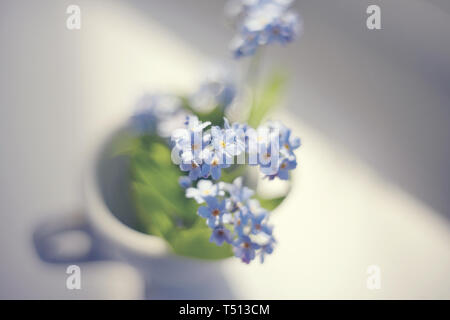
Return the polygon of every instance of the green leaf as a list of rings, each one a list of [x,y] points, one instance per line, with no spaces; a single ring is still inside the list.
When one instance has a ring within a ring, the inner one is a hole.
[[[189,99],[185,97],[180,97],[182,101],[182,107],[187,111],[195,115],[200,119],[198,120],[205,122],[205,121],[209,121],[214,125],[223,126],[223,125],[225,113],[224,114],[225,109],[223,106],[219,105],[215,106],[211,111],[205,112],[199,112],[194,109],[191,105]]]
[[[272,211],[275,209],[285,200],[286,196],[279,197],[270,199],[263,198],[257,195],[256,194],[256,198],[260,203],[262,207],[270,211]]]
[[[275,106],[276,108],[280,102],[281,98],[283,94],[283,90],[287,81],[286,76],[282,73],[278,72],[274,72],[260,90],[256,91],[254,96],[253,103],[250,110],[248,121],[249,126],[257,127],[270,111],[274,110]]]
[[[216,244],[209,241],[212,230],[206,227],[200,227],[178,231],[170,243],[175,253],[183,256],[187,256],[202,259],[215,260],[222,259],[233,256],[233,254],[230,244],[225,243],[221,246],[217,246]]]

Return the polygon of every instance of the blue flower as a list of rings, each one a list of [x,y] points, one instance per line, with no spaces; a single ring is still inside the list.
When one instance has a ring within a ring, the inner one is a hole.
[[[289,178],[289,171],[290,171],[296,168],[297,164],[297,162],[295,159],[291,160],[288,159],[288,158],[284,158],[280,163],[278,171],[276,175],[277,176],[282,180],[288,180]]]
[[[259,46],[259,34],[256,32],[251,32],[243,30],[241,34],[235,37],[230,44],[230,48],[233,54],[233,57],[237,59],[242,57],[251,56],[255,54],[256,50]]]
[[[210,142],[210,134],[203,134],[203,129],[207,127],[211,123],[209,122],[201,123],[196,116],[191,116],[186,119],[185,124],[186,128],[175,130],[172,136],[172,141],[174,144],[172,156],[176,155],[180,156],[179,162],[181,171],[189,171],[189,177],[193,180],[195,180],[206,175],[205,168],[202,168],[202,164],[204,159],[204,151]]]
[[[234,142],[236,146],[236,155],[238,155],[242,153],[243,152],[247,151],[247,142],[248,138],[246,134],[249,127],[247,124],[241,124],[236,122],[231,125],[230,124],[227,118],[224,118],[224,126],[225,130],[230,130],[232,133],[233,138],[234,136]]]
[[[213,184],[212,181],[208,180],[200,180],[197,184],[197,188],[193,188],[193,187],[187,189],[186,192],[186,197],[189,198],[194,198],[197,202],[198,203],[203,203],[205,202],[204,198],[207,197],[214,197],[218,195],[223,195],[223,191],[219,191],[219,185],[217,184]]]
[[[214,242],[218,245],[220,246],[224,243],[222,242],[230,243],[232,242],[231,233],[229,230],[222,226],[218,226],[213,229],[213,230],[212,234],[210,238],[210,242]]]
[[[198,214],[202,217],[207,219],[207,224],[210,228],[214,228],[221,223],[223,216],[226,212],[225,209],[226,201],[222,199],[221,203],[220,201],[214,197],[204,197],[205,200],[208,206],[201,206],[198,210]]]
[[[234,129],[222,129],[216,126],[211,128],[211,139],[212,145],[215,151],[220,154],[224,154],[229,157],[239,155],[243,150],[242,148],[238,148],[237,141],[237,137],[236,133]]]
[[[220,179],[221,175],[221,169],[230,167],[232,162],[232,158],[224,153],[219,152],[206,152],[204,158],[205,163],[203,165],[202,171],[205,178],[211,175],[214,180]]]
[[[244,236],[244,230],[250,220],[246,207],[243,207],[243,208],[235,212],[233,218],[234,232],[240,237]]]
[[[267,254],[272,254],[272,253],[274,249],[275,240],[272,236],[269,241],[263,245],[261,245],[260,256],[260,262],[263,263],[264,263],[266,253]]]
[[[251,241],[250,237],[246,236],[243,236],[238,238],[234,245],[233,251],[234,251],[236,257],[240,258],[243,262],[248,264],[251,261],[255,258],[255,250],[259,249],[261,247],[256,243]]]
[[[258,163],[260,166],[260,171],[264,174],[269,176],[276,175],[278,169],[278,165],[280,160],[280,154],[279,147],[277,143],[268,143],[266,144],[262,144],[259,146]]]
[[[301,28],[301,22],[298,15],[288,9],[292,1],[284,0],[260,0],[258,1],[244,1],[241,7],[240,14],[243,18],[239,29],[240,33],[234,38],[231,44],[231,50],[236,58],[253,55],[259,46],[275,43],[285,44],[291,42],[299,32]]]
[[[192,183],[192,181],[189,177],[185,176],[181,176],[180,178],[179,176],[179,184],[182,188],[186,189],[190,187],[191,187]]]
[[[291,129],[287,129],[282,133],[280,141],[280,150],[283,155],[288,158],[292,158],[296,156],[295,155],[293,151],[299,147],[301,143],[299,138],[297,137],[292,137],[291,134]]]
[[[254,195],[254,191],[249,188],[245,186],[243,186],[243,177],[239,177],[234,180],[232,184],[227,184],[226,189],[228,193],[229,191],[230,197],[230,199],[237,208],[240,208],[244,206],[250,198]]]
[[[180,168],[182,171],[189,172],[189,175],[188,175],[191,180],[194,181],[202,177],[203,176],[202,172],[202,168],[200,164],[199,164],[195,161],[191,161],[190,163],[186,163],[182,162],[180,165]]]
[[[194,121],[187,124],[190,128],[181,129],[177,129],[172,135],[172,140],[175,144],[175,148],[180,152],[182,162],[188,163],[191,161],[195,161],[201,165],[202,159],[202,154],[204,149],[209,143],[210,135],[206,134],[204,135],[202,129],[210,123],[203,123]]]
[[[193,131],[197,131],[195,132],[201,131],[211,124],[212,123],[208,121],[206,122],[202,122],[197,118],[199,117],[191,115],[186,117],[185,125],[187,129]]]
[[[266,220],[268,216],[268,212],[264,212],[257,215],[252,216],[252,220],[251,233],[256,235],[262,232],[266,234],[267,235],[271,235],[272,233],[272,228],[268,224],[263,221]]]

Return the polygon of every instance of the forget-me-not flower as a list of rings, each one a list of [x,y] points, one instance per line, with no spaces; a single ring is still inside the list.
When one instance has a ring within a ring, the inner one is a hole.
[[[204,197],[207,204],[206,206],[202,206],[198,208],[198,214],[202,217],[207,219],[207,224],[210,228],[214,228],[221,223],[223,216],[226,212],[226,200],[219,201],[214,197]]]
[[[214,242],[218,245],[221,246],[224,242],[229,243],[233,242],[232,241],[231,232],[223,226],[218,226],[213,229],[210,239],[210,242]]]
[[[192,183],[192,181],[189,177],[185,176],[181,176],[180,178],[179,176],[179,184],[183,189],[187,189],[187,188],[191,187]]]
[[[287,0],[270,0],[248,1],[244,0],[241,4],[241,10],[233,10],[239,12],[238,17],[241,17],[242,21],[239,25],[239,34],[231,41],[231,50],[236,58],[253,55],[260,46],[275,43],[285,44],[291,42],[299,33],[302,25],[300,19],[296,13],[292,12],[289,8],[292,2]]]
[[[257,243],[253,242],[250,237],[246,236],[243,236],[238,238],[233,249],[234,252],[236,257],[240,258],[243,262],[248,264],[249,263],[255,258],[255,250],[259,249],[261,247]]]
[[[198,203],[203,203],[205,202],[204,198],[207,197],[214,197],[218,195],[223,195],[223,191],[220,190],[218,184],[214,184],[212,181],[208,180],[199,180],[196,188],[191,187],[186,190],[186,197],[189,198],[194,198],[197,202]]]
[[[231,166],[232,161],[231,157],[225,153],[218,151],[209,151],[205,152],[203,168],[203,177],[207,177],[210,175],[215,180],[220,179],[221,175],[221,171],[223,168],[227,168]]]

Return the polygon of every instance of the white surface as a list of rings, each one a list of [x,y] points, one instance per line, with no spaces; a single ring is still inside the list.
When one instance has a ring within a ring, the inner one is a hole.
[[[303,139],[303,145],[298,155],[300,165],[295,175],[295,184],[290,196],[274,215],[272,220],[279,243],[273,255],[268,257],[262,266],[254,265],[248,266],[233,262],[226,269],[228,278],[237,297],[251,299],[405,299],[450,298],[450,280],[448,274],[450,267],[450,237],[448,221],[430,208],[379,176],[375,172],[352,156],[341,151],[314,129],[290,117],[284,117],[284,122],[296,128]],[[381,290],[367,290],[366,283],[368,277],[367,268],[372,265],[380,266],[381,273]]]
[[[306,29],[305,39],[282,52],[275,50],[276,56],[295,69],[290,111],[303,116],[289,119],[303,140],[297,183],[292,195],[274,217],[279,246],[264,266],[230,263],[228,277],[236,297],[249,298],[450,298],[450,257],[448,216],[448,121],[448,40],[450,24],[449,14],[417,0],[385,5],[387,17],[407,9],[379,35],[363,33],[360,14],[363,5],[347,0],[336,6],[332,0],[304,2]],[[0,237],[2,260],[0,267],[0,298],[117,298],[114,288],[127,283],[129,287],[120,289],[121,297],[135,298],[143,292],[133,272],[123,266],[103,264],[82,265],[88,284],[79,292],[65,290],[65,266],[50,266],[38,261],[31,245],[31,231],[46,215],[82,207],[80,176],[84,169],[84,154],[90,147],[91,138],[113,126],[132,111],[133,102],[145,91],[172,88],[187,90],[195,85],[203,58],[202,53],[223,57],[230,34],[217,22],[222,4],[200,0],[194,3],[133,1],[129,6],[120,1],[77,1],[82,9],[82,31],[69,32],[65,28],[65,9],[72,1],[3,1],[0,5],[0,149],[0,210],[2,219]],[[378,264],[382,271],[382,291],[368,291],[365,287],[366,269],[369,264]],[[215,10],[212,16],[203,15],[203,8]],[[423,60],[437,62],[431,70]],[[368,72],[370,76],[360,76],[360,69]],[[415,194],[433,205],[425,205]],[[411,20],[418,21],[416,25],[408,25]]]

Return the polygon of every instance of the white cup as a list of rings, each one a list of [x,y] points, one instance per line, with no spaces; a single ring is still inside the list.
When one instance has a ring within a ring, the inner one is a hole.
[[[81,260],[108,259],[125,261],[136,268],[142,275],[145,282],[147,298],[178,299],[232,299],[232,293],[222,272],[223,265],[221,261],[212,261],[188,258],[174,255],[169,246],[162,238],[142,233],[131,228],[135,215],[133,206],[131,202],[129,188],[128,161],[126,156],[111,157],[108,149],[111,142],[123,129],[119,129],[101,142],[95,150],[84,180],[84,193],[86,208],[82,214],[60,217],[44,222],[42,226],[35,231],[34,240],[37,250],[43,260],[56,263]],[[82,256],[56,255],[48,250],[52,247],[45,244],[56,233],[64,233],[76,230],[82,230],[88,233],[91,239],[93,249]]]

